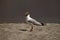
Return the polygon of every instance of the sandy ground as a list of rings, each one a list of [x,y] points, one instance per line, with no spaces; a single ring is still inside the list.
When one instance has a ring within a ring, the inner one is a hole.
[[[47,25],[44,26],[36,26],[36,25],[33,25],[34,28],[33,28],[33,31],[31,32],[29,31],[31,27],[31,25],[28,24],[25,24],[25,23],[0,23],[0,40],[60,40],[60,24],[57,24],[57,23],[46,23]],[[21,30],[24,29],[24,30]],[[25,31],[28,30],[28,31]],[[26,29],[26,30],[25,29]]]

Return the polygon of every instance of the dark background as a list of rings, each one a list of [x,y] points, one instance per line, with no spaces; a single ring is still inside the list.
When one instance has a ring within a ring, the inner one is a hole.
[[[59,2],[60,4],[59,0],[0,0],[0,23],[3,22],[24,22],[25,19],[23,18],[25,17],[24,14],[27,9],[30,11],[31,15],[31,17],[35,18],[36,19],[41,22],[46,22],[51,23],[49,22],[56,23],[60,23],[60,17],[59,6]]]

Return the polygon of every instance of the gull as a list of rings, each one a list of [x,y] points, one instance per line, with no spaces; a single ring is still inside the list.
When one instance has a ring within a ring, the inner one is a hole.
[[[43,26],[44,24],[45,23],[41,23],[36,20],[33,18],[31,16],[29,12],[30,11],[26,11],[25,13],[26,23],[30,24],[30,25],[34,24],[35,25]],[[32,26],[30,31],[34,30],[33,29],[33,26]]]

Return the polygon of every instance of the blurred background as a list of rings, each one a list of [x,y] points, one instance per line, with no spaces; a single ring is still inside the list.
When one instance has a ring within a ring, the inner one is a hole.
[[[0,0],[0,23],[7,22],[13,22],[11,23],[15,22],[19,22],[17,23],[24,22],[25,21],[25,17],[24,14],[27,9],[30,11],[31,17],[32,17],[40,22],[53,23],[60,23],[60,17],[59,6],[59,2],[60,4],[59,0]]]

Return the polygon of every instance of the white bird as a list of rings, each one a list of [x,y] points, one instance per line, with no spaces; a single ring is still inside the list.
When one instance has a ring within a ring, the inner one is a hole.
[[[27,10],[25,14],[26,18],[26,22],[29,23],[31,23],[37,25],[43,26],[44,24],[45,23],[41,23],[31,17],[30,16],[29,12]],[[32,31],[33,27],[33,25],[31,29]]]

